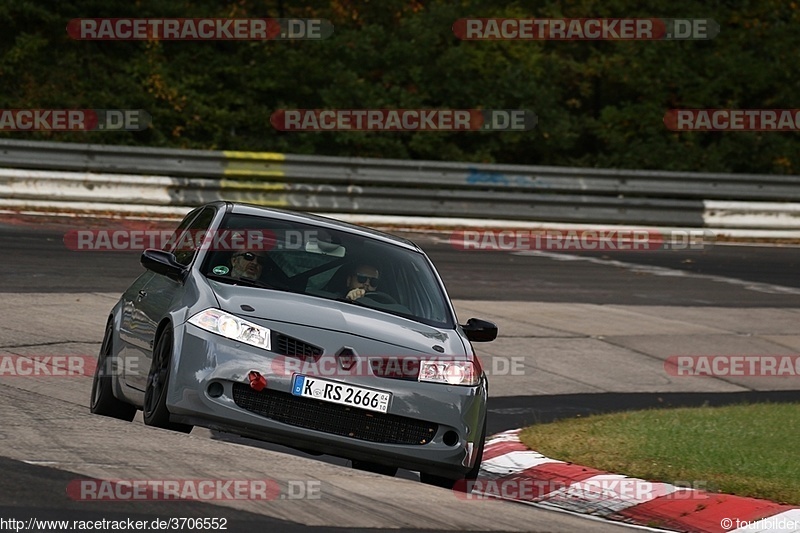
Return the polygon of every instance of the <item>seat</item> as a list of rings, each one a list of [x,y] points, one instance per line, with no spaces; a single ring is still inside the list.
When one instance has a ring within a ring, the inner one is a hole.
[[[346,294],[347,281],[347,277],[354,267],[353,263],[345,263],[340,266],[323,288],[324,291],[343,296]]]

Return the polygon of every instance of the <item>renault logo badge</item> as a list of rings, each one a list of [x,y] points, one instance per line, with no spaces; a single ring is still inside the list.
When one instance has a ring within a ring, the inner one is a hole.
[[[344,347],[336,354],[339,362],[339,365],[342,370],[349,370],[355,365],[357,357],[353,349],[348,347]]]

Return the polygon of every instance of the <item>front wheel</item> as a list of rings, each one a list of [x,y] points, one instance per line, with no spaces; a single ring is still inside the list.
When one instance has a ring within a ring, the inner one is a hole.
[[[109,320],[98,357],[97,364],[94,374],[90,402],[90,413],[111,417],[130,422],[134,417],[137,410],[134,406],[116,398],[113,393],[113,373],[110,367],[112,363],[113,353],[113,322]]]
[[[426,484],[449,489],[453,489],[459,480],[436,475],[430,474],[424,472],[420,472],[420,481]]]
[[[190,432],[194,426],[169,421],[170,414],[166,405],[169,380],[170,365],[172,358],[172,350],[173,338],[172,329],[168,326],[160,336],[153,352],[151,367],[148,375],[143,408],[143,418],[145,425],[186,433]]]

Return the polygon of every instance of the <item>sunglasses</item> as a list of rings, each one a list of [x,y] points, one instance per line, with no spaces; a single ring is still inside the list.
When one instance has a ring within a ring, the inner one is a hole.
[[[242,257],[247,261],[251,261],[258,260],[258,264],[263,264],[263,258],[252,253],[248,252],[244,253],[243,253],[235,255],[234,257]]]
[[[369,282],[370,286],[374,287],[378,287],[379,277],[373,277],[360,273],[356,273],[357,282],[363,284]]]

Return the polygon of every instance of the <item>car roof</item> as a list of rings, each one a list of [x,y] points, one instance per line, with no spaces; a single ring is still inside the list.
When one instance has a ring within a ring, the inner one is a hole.
[[[421,248],[412,241],[370,228],[348,223],[331,218],[301,211],[293,211],[244,203],[232,202],[224,202],[227,206],[227,211],[231,213],[272,218],[293,222],[306,223],[329,229],[338,230],[365,237],[373,238],[387,243],[401,246],[415,251],[422,252]]]

